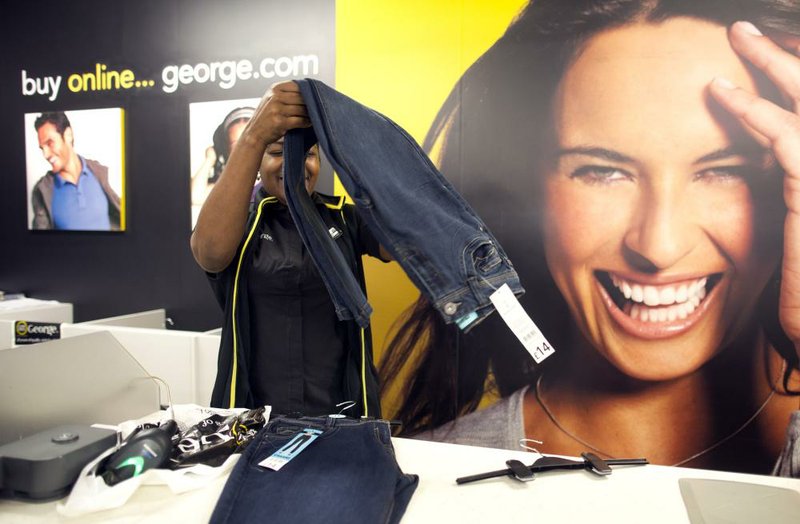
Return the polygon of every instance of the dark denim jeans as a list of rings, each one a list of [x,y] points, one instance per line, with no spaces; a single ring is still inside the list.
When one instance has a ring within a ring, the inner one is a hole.
[[[305,186],[305,164],[306,152],[317,142],[312,130],[300,130],[303,136],[296,136],[292,130],[286,136],[284,142],[284,182],[287,205],[300,235],[310,254],[331,297],[337,316],[341,320],[353,319],[363,328],[367,327],[372,310],[340,247],[336,245]]]
[[[210,523],[236,522],[303,523],[395,523],[399,522],[418,483],[418,476],[403,474],[395,459],[388,422],[380,420],[364,420],[324,417],[278,418],[268,423],[249,445],[230,475],[211,518]],[[322,434],[277,472],[257,465],[306,428],[322,430]]]
[[[418,288],[431,302],[447,323],[456,322],[464,330],[475,325],[495,309],[488,296],[503,284],[508,284],[515,296],[525,292],[509,259],[495,238],[467,203],[438,171],[418,145],[403,129],[386,117],[336,91],[318,80],[305,79],[298,81],[314,129],[296,129],[287,133],[284,143],[284,181],[288,205],[300,233],[329,289],[340,319],[354,318],[363,326],[367,324],[371,309],[356,281],[339,259],[341,254],[321,225],[304,187],[304,154],[317,140],[376,239],[392,254]]]

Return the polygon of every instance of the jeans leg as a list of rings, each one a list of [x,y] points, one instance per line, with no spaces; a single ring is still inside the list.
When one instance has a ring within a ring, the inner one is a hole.
[[[305,187],[305,153],[316,141],[313,131],[308,128],[288,131],[284,140],[284,184],[288,207],[300,234],[326,285],[336,308],[337,315],[340,320],[354,319],[362,327],[367,327],[372,309],[343,255],[330,237],[326,227]]]

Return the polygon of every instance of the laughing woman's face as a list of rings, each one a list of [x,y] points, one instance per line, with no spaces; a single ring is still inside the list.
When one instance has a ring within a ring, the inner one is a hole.
[[[627,375],[645,380],[664,380],[679,377],[697,370],[737,336],[753,317],[758,297],[777,264],[781,225],[780,181],[763,149],[730,121],[708,96],[707,85],[717,75],[756,92],[755,80],[729,45],[724,27],[680,17],[660,24],[637,24],[605,32],[591,39],[564,76],[554,103],[555,149],[546,178],[545,246],[549,268],[585,338],[609,361]]]

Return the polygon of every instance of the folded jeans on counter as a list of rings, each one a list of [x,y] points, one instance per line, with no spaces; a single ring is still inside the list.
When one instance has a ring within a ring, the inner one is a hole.
[[[403,473],[396,462],[388,421],[326,417],[308,417],[292,418],[278,416],[270,421],[245,451],[230,475],[211,518],[210,523],[245,522],[295,523],[300,522],[393,523],[399,522],[418,484],[418,476]],[[258,465],[307,429],[319,435],[277,471]]]

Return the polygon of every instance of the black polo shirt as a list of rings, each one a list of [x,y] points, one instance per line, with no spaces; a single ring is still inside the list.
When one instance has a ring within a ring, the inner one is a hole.
[[[361,348],[351,348],[353,337],[347,333],[354,328],[352,321],[339,321],[332,301],[321,277],[297,230],[287,207],[278,201],[263,205],[261,218],[250,241],[241,271],[240,284],[247,304],[239,309],[247,312],[247,322],[241,321],[241,337],[249,336],[249,340],[241,342],[247,349],[247,376],[237,380],[248,380],[254,406],[271,405],[274,413],[300,412],[309,415],[330,414],[337,403],[348,400],[344,385],[348,353]],[[326,206],[332,199],[314,194],[314,199],[322,216],[328,213],[328,222],[336,224],[339,230],[331,233],[346,253],[352,249],[354,255],[368,254],[379,258],[379,245],[351,205]]]

